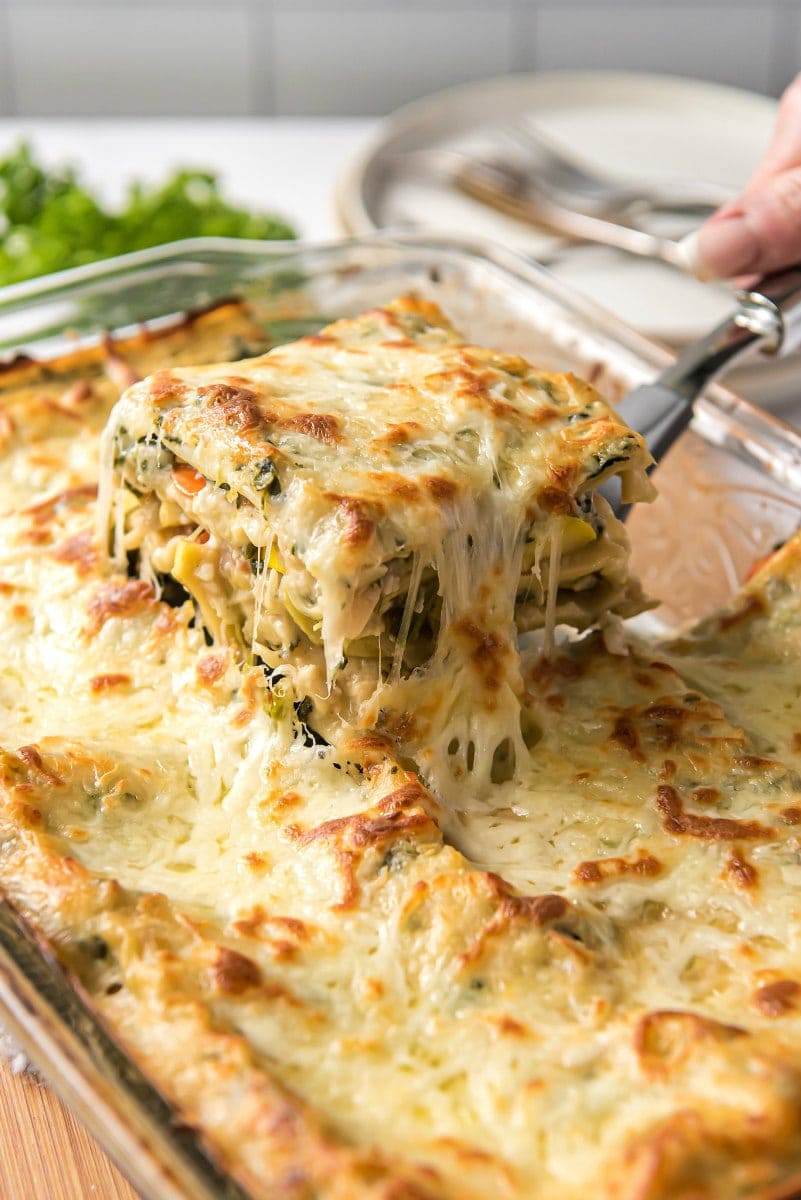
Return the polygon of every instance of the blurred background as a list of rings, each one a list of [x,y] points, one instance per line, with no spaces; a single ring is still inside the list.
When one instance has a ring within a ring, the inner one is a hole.
[[[0,0],[0,116],[134,116],[382,115],[406,101],[445,86],[509,72],[593,67],[667,72],[732,84],[776,96],[801,67],[801,4],[796,0],[617,0],[485,0],[484,4],[450,0],[173,0]]]

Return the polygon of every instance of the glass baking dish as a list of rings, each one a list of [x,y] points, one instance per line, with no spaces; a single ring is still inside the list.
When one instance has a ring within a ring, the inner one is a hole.
[[[47,357],[78,341],[98,339],[106,330],[129,331],[143,322],[156,325],[234,294],[248,299],[274,342],[286,341],[339,316],[349,315],[412,291],[440,304],[458,327],[473,340],[523,354],[548,369],[570,370],[587,378],[612,401],[619,401],[632,387],[655,376],[671,359],[670,354],[570,290],[542,269],[503,249],[411,236],[380,237],[320,246],[201,239],[178,243],[0,290],[0,357]],[[655,473],[661,497],[629,520],[635,568],[660,604],[645,622],[662,630],[695,618],[727,598],[753,562],[801,524],[801,439],[792,429],[715,385],[699,405],[694,422]],[[181,1200],[246,1196],[214,1165],[192,1135],[95,1018],[48,951],[5,903],[0,905],[0,1018],[147,1200]]]

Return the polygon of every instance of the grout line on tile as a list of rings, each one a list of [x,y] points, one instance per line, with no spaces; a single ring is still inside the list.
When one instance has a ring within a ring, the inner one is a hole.
[[[7,5],[4,0],[0,0],[0,114],[7,116],[18,116],[14,83],[13,58],[11,48],[11,29]]]
[[[510,41],[509,54],[510,72],[517,73],[533,70],[536,50],[536,7],[530,4],[522,4],[513,0],[509,15],[509,29]]]
[[[251,0],[248,9],[248,20],[250,28],[250,41],[247,60],[249,103],[250,115],[267,116],[276,114],[275,61],[275,27],[273,5],[267,0]],[[264,62],[260,61],[260,54],[264,54]]]

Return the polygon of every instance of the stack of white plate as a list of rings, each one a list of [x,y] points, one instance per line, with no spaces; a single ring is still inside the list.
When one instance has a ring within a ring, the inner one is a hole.
[[[678,77],[602,72],[556,72],[494,79],[445,91],[405,107],[382,124],[378,135],[340,181],[338,200],[341,219],[350,233],[362,233],[389,227],[419,227],[442,233],[482,236],[510,245],[548,265],[553,272],[642,331],[677,348],[699,337],[732,309],[731,288],[722,284],[703,284],[662,263],[632,257],[607,248],[585,245],[565,249],[564,243],[542,231],[488,209],[440,181],[401,169],[404,152],[446,147],[479,151],[488,149],[494,132],[505,125],[531,123],[583,160],[607,173],[654,185],[667,180],[699,180],[739,191],[767,147],[776,114],[776,100],[737,89]],[[801,422],[801,357],[754,359],[727,378],[730,386],[788,419]]]

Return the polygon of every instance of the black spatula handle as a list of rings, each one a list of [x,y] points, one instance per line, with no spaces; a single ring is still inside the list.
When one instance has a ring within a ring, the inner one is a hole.
[[[801,346],[801,265],[764,278],[752,288],[737,292],[739,305],[733,314],[688,348],[651,384],[642,385],[630,393],[620,405],[620,412],[629,425],[644,436],[657,464],[690,422],[696,411],[696,401],[708,384],[723,374],[747,354],[759,351],[770,354],[786,354]],[[767,443],[776,438],[775,418],[733,397],[723,411],[728,419],[758,436],[753,448],[758,451],[759,426],[764,426]],[[625,510],[621,504],[619,482],[612,480],[600,489],[619,516],[625,517]],[[781,467],[780,455],[775,466]]]

